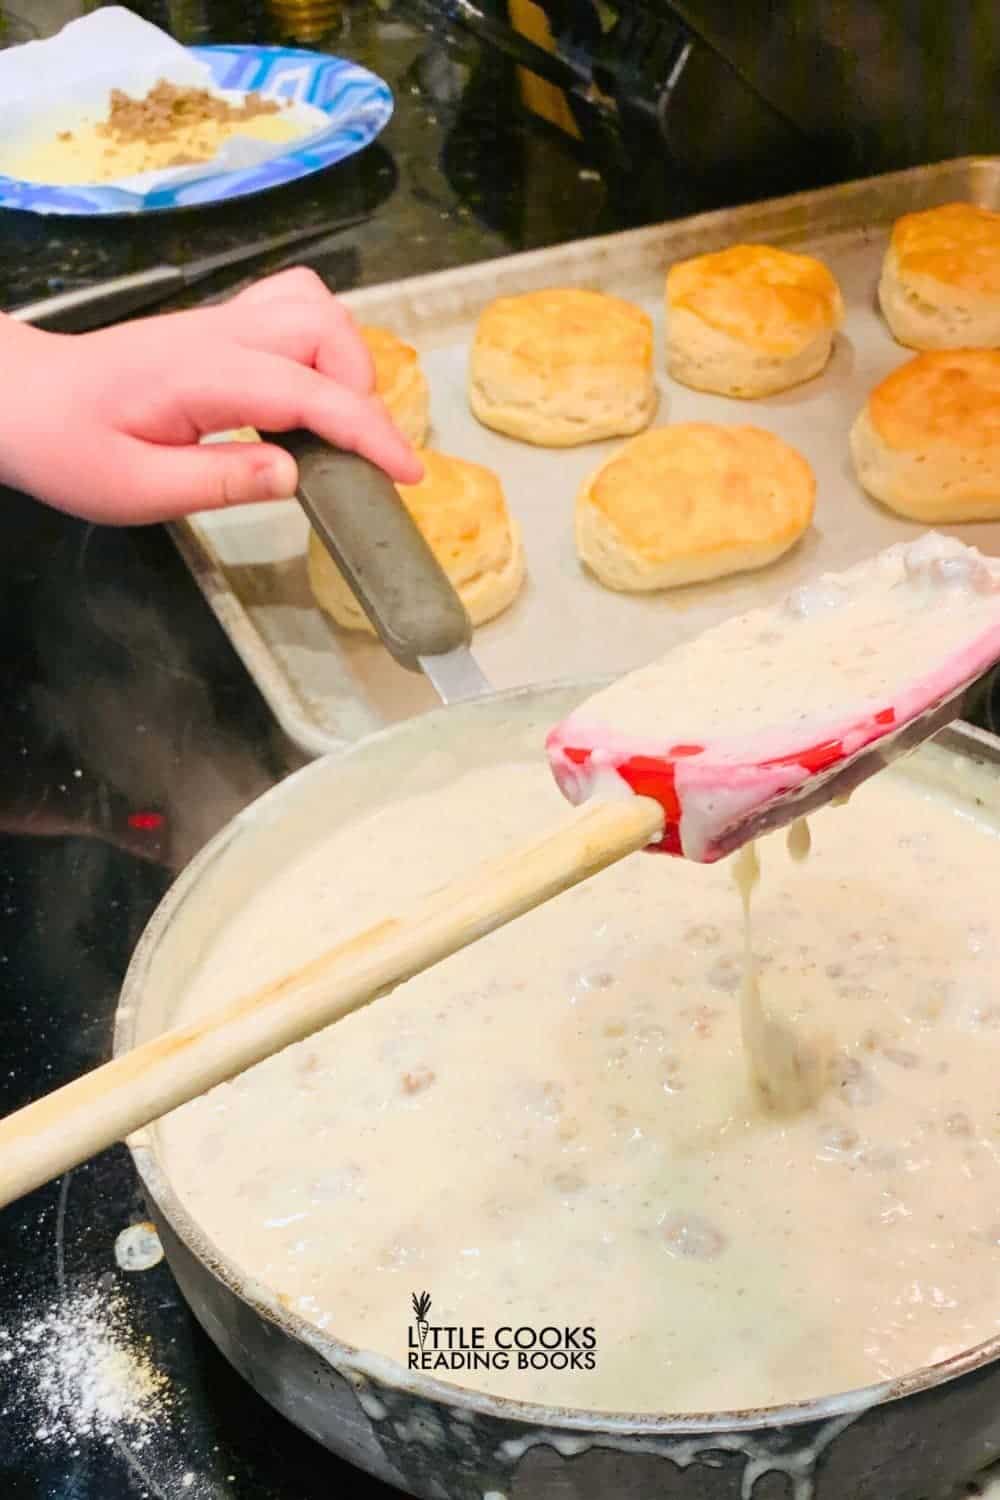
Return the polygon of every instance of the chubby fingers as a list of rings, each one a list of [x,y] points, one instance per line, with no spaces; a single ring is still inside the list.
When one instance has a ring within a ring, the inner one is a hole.
[[[168,405],[182,414],[181,422],[131,428],[129,435],[146,444],[147,455],[193,445],[198,436],[248,426],[273,433],[305,428],[335,446],[357,452],[380,467],[399,483],[415,483],[422,477],[422,465],[378,398],[360,395],[314,369],[275,354],[229,346],[173,376]],[[267,448],[272,460],[277,453],[284,461],[283,475],[291,475],[294,491],[295,467],[292,460],[275,448]]]
[[[233,355],[218,360],[212,369],[203,371],[196,386],[185,391],[185,406],[203,434],[249,424],[260,430],[278,432],[306,428],[333,445],[360,453],[401,483],[416,483],[422,476],[422,465],[378,398],[362,396],[315,370],[270,353],[234,351]]]
[[[110,525],[145,524],[172,520],[196,512],[266,500],[289,498],[295,494],[296,466],[289,454],[264,443],[240,442],[177,446],[157,445],[121,433],[104,445],[98,466],[88,469],[90,496],[73,495],[72,509],[90,519]]]
[[[296,268],[259,281],[223,307],[231,336],[243,346],[282,355],[338,380],[360,395],[370,395],[374,388],[375,372],[371,356],[352,314],[315,273],[305,268]]]
[[[227,307],[260,305],[269,301],[282,300],[292,297],[316,301],[333,298],[333,294],[316,271],[304,266],[299,266],[283,270],[261,278],[222,305]]]

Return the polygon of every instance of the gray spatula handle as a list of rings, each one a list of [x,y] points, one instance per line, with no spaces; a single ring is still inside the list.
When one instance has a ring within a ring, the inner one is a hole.
[[[401,500],[392,481],[369,460],[331,447],[309,433],[260,434],[293,454],[299,466],[298,499],[387,649],[403,667],[420,671],[419,657],[440,655],[471,643],[472,627],[464,605]]]

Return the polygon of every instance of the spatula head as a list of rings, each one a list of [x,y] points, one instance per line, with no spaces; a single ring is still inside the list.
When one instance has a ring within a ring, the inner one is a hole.
[[[556,779],[569,801],[636,794],[654,798],[664,810],[667,827],[656,849],[702,862],[715,861],[760,834],[778,828],[842,795],[958,717],[969,686],[1000,659],[1000,564],[950,538],[928,533],[916,542],[900,544],[841,574],[825,575],[774,605],[727,621],[593,696],[550,733],[546,748]]]

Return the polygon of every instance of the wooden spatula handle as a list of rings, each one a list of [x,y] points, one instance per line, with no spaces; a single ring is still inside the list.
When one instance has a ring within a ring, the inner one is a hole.
[[[664,820],[659,804],[641,797],[572,809],[561,825],[530,843],[476,870],[323,954],[284,979],[266,985],[199,1022],[170,1030],[0,1121],[0,1207],[252,1065],[371,1002],[405,980],[644,846],[661,834]]]

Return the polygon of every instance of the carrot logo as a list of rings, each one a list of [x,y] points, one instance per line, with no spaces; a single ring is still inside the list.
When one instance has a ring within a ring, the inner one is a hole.
[[[417,1324],[417,1330],[421,1351],[423,1352],[429,1325],[428,1318],[432,1300],[429,1293],[425,1291],[418,1294],[412,1294],[411,1301]]]

